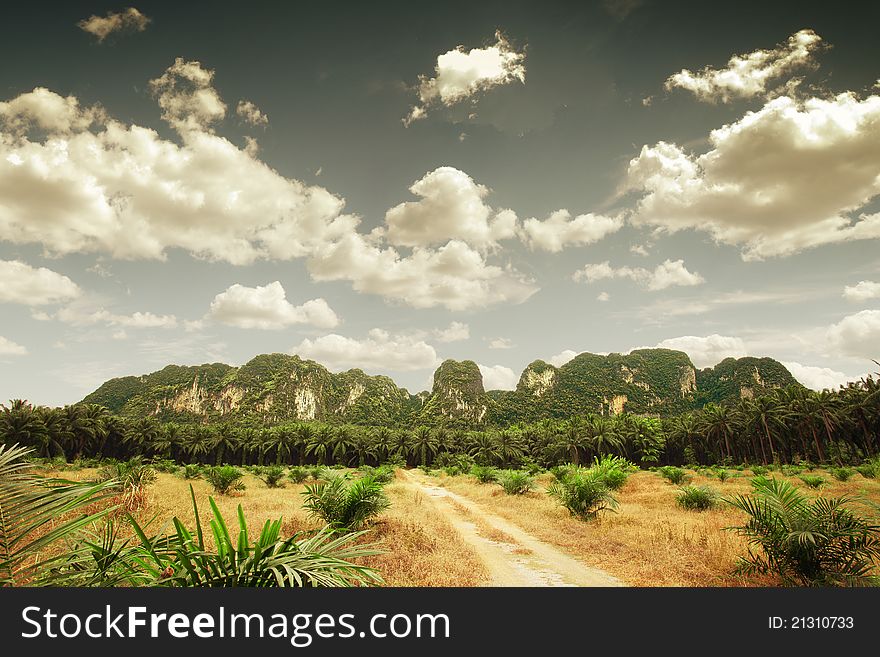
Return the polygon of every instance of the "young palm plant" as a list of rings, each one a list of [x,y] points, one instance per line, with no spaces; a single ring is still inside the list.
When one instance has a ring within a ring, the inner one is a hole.
[[[553,482],[547,489],[548,494],[559,501],[571,514],[583,520],[591,520],[597,518],[599,513],[606,510],[614,511],[618,507],[618,503],[613,493],[608,487],[601,473],[592,469],[577,469],[566,476]]]
[[[174,533],[168,536],[150,538],[134,519],[129,518],[140,540],[145,555],[140,561],[153,580],[153,585],[192,587],[335,587],[366,586],[383,583],[380,575],[368,567],[355,564],[352,560],[381,553],[372,544],[356,544],[363,531],[338,536],[328,527],[317,532],[299,533],[285,539],[281,538],[282,518],[265,522],[258,537],[251,538],[241,505],[237,509],[239,529],[237,535],[231,532],[213,498],[208,497],[213,516],[209,523],[215,546],[212,550],[206,544],[197,504],[191,487],[191,493],[195,523],[195,536],[177,517],[173,518]]]
[[[9,447],[0,445],[0,587],[33,582],[44,570],[49,569],[65,557],[63,553],[58,556],[46,556],[46,549],[115,510],[113,506],[93,514],[80,514],[66,519],[67,514],[112,496],[118,492],[118,482],[112,480],[99,483],[70,481],[43,477],[34,472],[31,464],[24,460],[33,450],[15,445]],[[51,584],[51,579],[44,577],[44,583]]]
[[[785,480],[760,478],[753,480],[754,493],[748,496],[739,495],[726,501],[750,516],[745,525],[730,528],[747,539],[750,545],[760,547],[760,552],[752,552],[738,561],[737,573],[746,574],[777,574],[786,584],[804,586],[853,586],[876,585],[880,583],[873,571],[880,556],[880,527],[855,514],[847,505],[858,500],[848,497],[811,499]]]
[[[358,529],[371,519],[389,507],[390,503],[380,482],[368,475],[350,482],[344,477],[334,476],[325,481],[306,486],[302,494],[304,498],[304,507],[311,516],[323,519],[332,529],[345,532]]]

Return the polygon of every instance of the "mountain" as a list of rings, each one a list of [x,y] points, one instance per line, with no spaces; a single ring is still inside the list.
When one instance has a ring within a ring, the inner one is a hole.
[[[754,396],[775,388],[798,384],[785,367],[771,358],[727,358],[713,368],[697,370],[684,352],[664,349],[641,349],[625,355],[583,353],[558,368],[538,359],[525,368],[514,391],[486,391],[478,365],[472,361],[445,360],[434,374],[432,390],[414,395],[396,385],[390,377],[368,375],[358,368],[335,374],[319,363],[284,354],[260,355],[238,368],[218,363],[187,367],[172,365],[148,375],[111,379],[82,401],[103,405],[115,413],[129,417],[153,416],[162,421],[205,422],[221,420],[249,420],[272,424],[288,421],[319,421],[379,426],[448,425],[464,427],[499,426],[588,413],[613,414],[623,412],[660,416],[671,415],[699,408],[709,402],[726,403]]]

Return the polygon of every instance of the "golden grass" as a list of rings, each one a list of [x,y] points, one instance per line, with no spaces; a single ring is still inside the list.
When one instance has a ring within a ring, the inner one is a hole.
[[[363,541],[376,543],[385,553],[360,560],[379,571],[388,586],[477,586],[488,581],[488,573],[477,556],[430,501],[398,480],[385,487],[392,505],[369,529]],[[284,488],[269,489],[259,478],[246,474],[243,480],[247,489],[232,495],[216,495],[209,484],[202,479],[188,480],[166,473],[158,473],[156,483],[148,488],[146,505],[134,515],[142,525],[156,516],[147,533],[158,533],[164,523],[176,515],[191,530],[195,525],[189,487],[192,483],[207,543],[213,547],[213,538],[207,525],[213,515],[207,498],[213,496],[231,531],[238,527],[237,508],[241,504],[252,537],[256,535],[266,521],[283,517],[283,536],[324,526],[322,521],[309,518],[302,506],[302,492],[306,486],[288,481]],[[82,481],[94,477],[96,470],[84,470],[51,474]]]
[[[737,556],[747,552],[746,541],[723,528],[743,523],[745,514],[724,505],[707,512],[685,511],[674,504],[677,488],[651,472],[639,472],[632,475],[618,495],[620,506],[617,513],[604,514],[598,521],[586,523],[574,518],[540,489],[521,496],[508,496],[496,485],[478,483],[470,476],[440,476],[439,483],[450,490],[470,499],[542,540],[561,548],[589,565],[603,569],[632,586],[748,586],[777,584],[773,578],[742,579],[732,575]],[[818,494],[835,497],[844,494],[861,494],[880,501],[880,484],[856,475],[847,483],[834,481],[827,472],[817,472],[829,482]],[[725,496],[751,492],[749,477],[734,477],[723,483],[691,472],[695,485],[708,484]],[[815,496],[816,492],[806,488],[795,476],[788,479]],[[537,482],[545,487],[553,478],[544,474]]]

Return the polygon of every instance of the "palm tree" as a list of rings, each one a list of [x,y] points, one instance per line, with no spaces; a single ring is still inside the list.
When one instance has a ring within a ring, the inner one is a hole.
[[[39,456],[50,457],[53,442],[40,415],[36,413],[34,407],[25,400],[17,399],[10,401],[10,406],[0,405],[0,434],[7,445],[17,444],[36,448]],[[56,442],[55,447],[61,448]]]
[[[497,446],[497,452],[502,462],[502,466],[506,468],[523,457],[523,452],[522,446],[519,435],[515,432],[510,430],[503,430],[494,435],[494,440]]]
[[[733,413],[729,407],[710,403],[703,408],[700,418],[700,425],[707,438],[729,461],[733,458],[729,440],[734,433],[734,422]]]
[[[501,457],[498,451],[498,445],[489,432],[476,432],[472,437],[472,445],[468,453],[474,458],[477,463],[484,465],[490,465],[500,460]]]
[[[594,452],[600,457],[613,451],[618,451],[622,448],[623,444],[615,429],[613,419],[603,416],[592,414],[587,417],[586,428],[588,439],[588,443]]]
[[[219,465],[228,462],[230,455],[234,456],[240,448],[240,441],[234,428],[226,422],[218,427],[214,436],[213,447],[215,454],[214,464]]]
[[[326,460],[327,454],[331,452],[334,438],[332,431],[328,425],[322,425],[314,434],[306,447],[307,453],[315,455],[319,465],[326,465]]]
[[[426,467],[436,454],[439,446],[434,434],[429,427],[421,426],[414,431],[410,448],[411,453],[419,457],[421,466]]]

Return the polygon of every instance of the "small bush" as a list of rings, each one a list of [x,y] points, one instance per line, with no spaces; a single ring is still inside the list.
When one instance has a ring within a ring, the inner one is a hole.
[[[550,496],[554,498],[573,515],[585,521],[596,518],[600,512],[608,510],[613,511],[618,507],[618,503],[612,492],[605,483],[600,473],[592,469],[587,470],[581,469],[570,474],[563,479],[558,479],[551,484],[547,491]]]
[[[843,467],[837,467],[830,470],[831,473],[834,478],[842,482],[848,481],[852,476],[854,472],[851,468]]]
[[[335,530],[346,531],[357,529],[389,507],[390,503],[380,482],[368,475],[350,482],[343,477],[332,477],[327,481],[306,486],[302,494],[305,499],[304,506],[311,516],[320,518]]]
[[[173,474],[177,473],[179,466],[173,460],[167,459],[156,459],[151,462],[151,467],[158,472]]]
[[[242,480],[244,473],[236,467],[229,465],[210,467],[204,474],[205,478],[214,489],[216,493],[224,495],[237,491],[245,490],[245,486]]]
[[[476,478],[479,483],[484,484],[496,482],[497,470],[493,467],[476,465],[471,468],[470,473],[472,475]]]
[[[691,485],[680,488],[676,501],[677,505],[683,509],[695,511],[705,511],[714,507],[717,502],[717,493],[709,487],[705,486],[694,486]]]
[[[452,466],[447,466],[441,469],[445,472],[445,475],[453,477],[463,474],[461,469],[456,465],[450,465]]]
[[[383,485],[387,484],[393,481],[395,477],[395,468],[387,464],[385,464],[378,467],[362,466],[359,470],[362,474],[362,476],[370,476],[376,481]]]
[[[265,483],[268,488],[283,488],[285,473],[284,468],[276,465],[267,467],[259,478]]]
[[[556,465],[550,469],[550,472],[557,481],[563,481],[580,469],[572,464]]]
[[[877,474],[877,467],[872,463],[867,463],[862,465],[855,468],[855,470],[865,478],[876,478]]]
[[[301,483],[308,479],[309,475],[309,470],[302,466],[294,466],[289,469],[288,477],[295,483]]]
[[[184,466],[182,473],[184,479],[190,480],[198,478],[201,476],[201,467],[196,464],[188,464]]]
[[[680,485],[690,480],[690,477],[684,469],[672,466],[665,466],[658,469],[659,474],[669,482],[675,485]]]
[[[590,469],[596,471],[600,477],[609,489],[616,491],[621,489],[627,480],[630,471],[638,469],[626,459],[610,455],[606,455],[601,460],[594,458],[593,464]]]
[[[534,482],[527,472],[519,470],[502,470],[498,472],[497,481],[507,495],[521,495],[526,493],[534,488]]]
[[[823,477],[816,475],[802,475],[798,478],[802,481],[810,488],[817,489],[825,483],[825,479]]]
[[[799,467],[791,465],[783,465],[780,469],[782,474],[790,477],[800,475],[803,471],[803,469]]]
[[[753,466],[750,468],[754,476],[764,476],[770,471],[768,467],[760,466]]]
[[[720,482],[723,483],[727,481],[730,477],[730,473],[725,469],[719,469],[715,473]]]
[[[98,477],[104,481],[114,479],[118,481],[122,492],[122,504],[127,511],[134,512],[146,505],[146,488],[156,481],[156,471],[150,466],[145,464],[140,457],[136,457],[128,461],[111,463],[104,466],[99,470]]]

